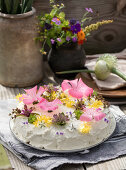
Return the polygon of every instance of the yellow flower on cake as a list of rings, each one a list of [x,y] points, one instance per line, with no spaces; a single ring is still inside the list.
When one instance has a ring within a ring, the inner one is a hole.
[[[37,120],[33,123],[35,126],[36,127],[38,127],[42,122],[44,126],[48,127],[52,124],[52,120],[51,117],[44,115],[40,115],[42,116],[37,116]]]
[[[89,104],[89,108],[97,108],[95,109],[99,108],[103,108],[104,106],[104,105],[101,100],[94,100],[96,101],[91,101],[91,104]]]
[[[22,96],[23,95],[19,93],[16,97],[16,98],[19,102],[23,101],[20,99],[23,99]]]
[[[60,95],[60,99],[62,103],[63,103],[68,107],[73,107],[73,105],[75,104],[75,100],[74,102],[71,97],[67,97],[69,96],[64,93],[61,93]]]
[[[90,123],[86,122],[84,122],[80,125],[79,130],[81,133],[89,133],[91,129],[91,127]]]

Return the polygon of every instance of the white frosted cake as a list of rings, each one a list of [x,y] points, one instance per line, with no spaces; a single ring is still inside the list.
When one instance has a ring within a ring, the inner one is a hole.
[[[102,139],[109,133],[111,117],[110,116],[107,102],[100,96],[91,88],[84,84],[81,79],[77,79],[70,81],[65,79],[60,86],[54,86],[50,84],[38,87],[36,85],[34,88],[26,90],[24,94],[20,94],[16,97],[19,101],[17,108],[12,110],[11,116],[13,121],[13,125],[12,130],[16,137],[22,141],[37,148],[45,149],[50,150],[74,150],[83,148],[88,147],[95,144]]]

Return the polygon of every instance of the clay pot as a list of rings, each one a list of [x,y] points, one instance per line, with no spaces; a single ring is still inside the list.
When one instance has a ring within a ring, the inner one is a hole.
[[[74,70],[79,69],[85,68],[84,67],[86,59],[85,51],[83,45],[79,45],[76,43],[73,43],[69,44],[63,45],[58,48],[54,48],[56,47],[54,46],[53,45],[49,53],[48,57],[48,61],[50,66],[54,73],[62,71]],[[61,75],[55,74],[59,77],[66,77],[73,76],[76,74],[67,74]]]
[[[35,15],[36,17],[36,10],[32,7],[32,11],[22,14],[13,15],[0,13],[0,83],[3,85],[10,87],[24,87],[31,86],[38,83],[42,80],[43,74],[42,66],[43,62],[42,57],[39,51],[40,47],[39,48],[40,45],[36,43],[34,39],[37,35],[36,30],[36,25],[37,21]]]

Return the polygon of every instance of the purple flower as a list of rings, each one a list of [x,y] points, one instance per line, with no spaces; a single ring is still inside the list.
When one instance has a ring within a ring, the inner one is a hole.
[[[50,24],[46,23],[45,24],[45,29],[49,30],[50,28],[51,30],[52,26]]]
[[[61,21],[57,18],[53,18],[52,21],[53,22],[57,23],[56,24],[56,25],[60,25],[61,23]]]
[[[29,117],[32,111],[32,109],[28,109],[26,104],[25,106],[24,104],[24,108],[20,114],[25,115],[23,116]]]
[[[74,36],[72,39],[73,42],[76,42],[77,40],[76,36],[75,38]]]
[[[56,22],[57,20],[57,18],[53,18],[52,21],[52,22]]]
[[[28,124],[28,122],[23,122],[23,124]]]
[[[59,135],[59,132],[56,132],[56,135]]]
[[[96,111],[100,111],[101,109],[102,108],[97,108]]]
[[[55,40],[51,39],[51,44],[54,44],[55,42]]]
[[[85,8],[86,11],[92,13],[93,13],[93,10],[90,8]]]
[[[65,133],[61,132],[60,131],[60,135],[63,135]]]
[[[71,30],[73,33],[74,34],[78,33],[79,31],[80,33],[81,27],[81,26],[79,22],[78,21],[75,25],[71,25]]]
[[[67,115],[66,116],[63,112],[61,113],[57,114],[59,115],[55,114],[53,116],[52,122],[57,125],[61,125],[61,126],[66,124],[67,122],[68,120],[69,122],[69,119]]]
[[[56,25],[60,25],[61,23],[61,21],[59,19],[57,22],[56,20]]]
[[[72,112],[71,111],[69,112],[70,116],[72,116]]]
[[[61,42],[62,41],[61,38],[57,38],[57,41]]]
[[[105,118],[104,117],[104,121],[107,123],[109,123],[109,120]]]
[[[70,41],[70,37],[68,35],[66,38],[67,41]]]
[[[75,19],[71,19],[70,21],[70,25],[74,25],[76,22],[76,20]]]

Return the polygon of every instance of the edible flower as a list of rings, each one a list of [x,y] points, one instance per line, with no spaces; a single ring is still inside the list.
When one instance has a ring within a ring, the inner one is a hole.
[[[69,119],[67,115],[66,115],[62,112],[63,113],[55,114],[53,116],[52,123],[56,124],[57,125],[61,125],[61,126],[66,124],[67,121],[69,121]]]
[[[36,126],[34,127],[38,127],[40,125],[46,127],[44,126],[49,127],[50,127],[50,126],[52,123],[52,119],[48,116],[43,115],[41,116],[37,116],[37,120],[34,122],[32,123]]]
[[[81,133],[89,133],[91,129],[91,125],[87,122],[85,122],[81,124],[79,130]]]
[[[82,29],[77,33],[78,40],[78,44],[83,44],[83,42],[85,39],[85,34]]]
[[[92,8],[85,8],[86,11],[92,13],[93,13],[93,12]]]
[[[93,89],[89,87],[85,84],[83,83],[82,79],[77,79],[73,80],[70,80],[72,81],[66,80],[64,80],[61,85],[63,91],[68,90],[69,94],[73,97],[78,98],[78,99],[83,97],[87,97],[93,93]]]
[[[45,89],[44,88],[40,86],[39,90],[37,90],[37,86],[36,86],[32,88],[27,90],[25,89],[26,94],[23,94],[22,97],[18,98],[24,102],[24,104],[28,105],[32,104],[36,104],[41,101],[42,101],[46,100],[44,99],[40,96],[44,93]]]
[[[89,108],[94,108],[98,109],[99,108],[103,108],[104,105],[103,104],[101,100],[96,100],[91,104],[89,104]]]
[[[25,116],[28,117],[29,117],[32,111],[31,107],[29,110],[27,107],[27,105],[24,105],[24,109],[22,110],[20,114]]]
[[[23,101],[20,99],[22,98],[22,94],[19,93],[16,97],[16,98],[19,102]]]
[[[45,111],[49,111],[56,110],[57,109],[59,104],[63,104],[62,103],[59,99],[56,99],[51,102],[47,101],[48,100],[42,101],[37,105],[41,108],[41,109]]]
[[[93,108],[85,108],[83,111],[85,112],[80,116],[80,120],[83,121],[89,122],[93,120],[94,118],[95,121],[99,121],[103,119],[103,118],[107,115],[99,110],[97,110]]]
[[[70,108],[74,106],[75,102],[75,101],[72,100],[71,97],[67,97],[69,96],[64,93],[61,93],[59,97],[60,101],[68,107],[70,107]]]

